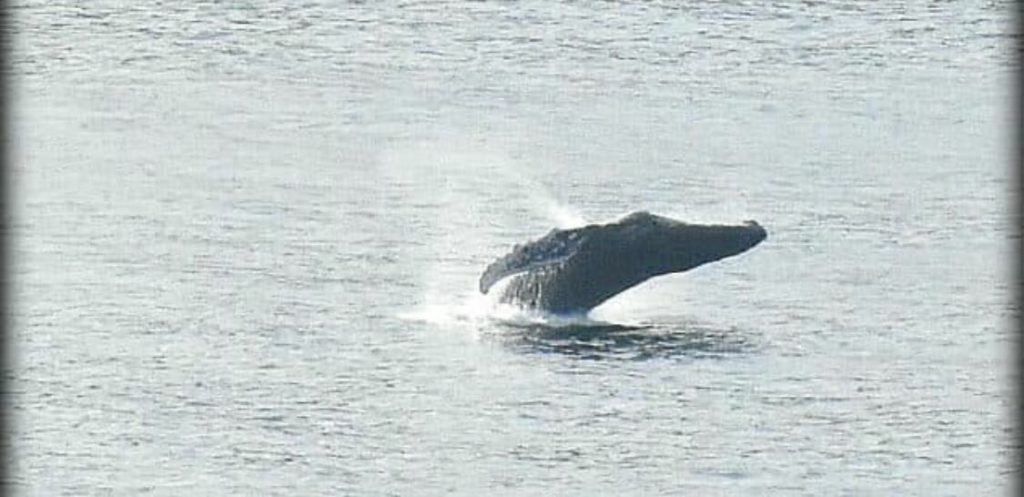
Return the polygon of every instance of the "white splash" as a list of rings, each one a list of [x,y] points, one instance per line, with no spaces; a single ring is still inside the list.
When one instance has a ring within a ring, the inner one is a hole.
[[[399,318],[412,321],[424,322],[444,327],[463,326],[470,328],[475,328],[496,323],[520,327],[541,326],[553,328],[564,327],[608,326],[610,322],[594,318],[586,313],[568,315],[552,314],[540,310],[528,309],[499,301],[498,297],[513,278],[506,278],[493,286],[491,291],[486,295],[475,292],[460,295],[446,302],[429,301],[415,308],[398,314]]]
[[[559,325],[578,325],[592,322],[585,318],[551,316],[500,303],[494,296],[502,293],[499,285],[486,296],[475,290],[485,259],[502,255],[493,253],[496,246],[511,246],[516,240],[495,241],[496,237],[508,236],[509,226],[523,226],[523,213],[534,213],[547,221],[540,224],[571,228],[588,224],[579,212],[559,199],[533,173],[531,165],[518,160],[505,147],[483,139],[464,136],[448,136],[441,139],[425,141],[384,151],[378,156],[378,168],[383,180],[407,202],[422,206],[423,218],[431,219],[424,246],[425,258],[431,261],[418,276],[424,287],[423,301],[417,307],[400,313],[399,318],[433,323],[444,326],[459,325],[474,326],[490,321],[524,324]]]
[[[588,224],[585,218],[576,210],[566,204],[558,203],[553,197],[548,200],[548,215],[555,223],[558,228],[567,229],[582,227]]]

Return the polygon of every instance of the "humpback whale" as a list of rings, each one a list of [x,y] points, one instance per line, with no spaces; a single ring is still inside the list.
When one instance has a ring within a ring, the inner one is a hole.
[[[514,247],[511,252],[491,263],[480,276],[479,289],[485,295],[497,281],[512,277],[508,285],[503,288],[498,300],[523,307],[561,314],[584,313],[612,297],[655,276],[686,271],[711,262],[742,253],[754,247],[767,237],[767,231],[754,220],[737,225],[715,225],[691,224],[639,210],[609,224],[595,224],[573,229],[554,229],[539,239]]]

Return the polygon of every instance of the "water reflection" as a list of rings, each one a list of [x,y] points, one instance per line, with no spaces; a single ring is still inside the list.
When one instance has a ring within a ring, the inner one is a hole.
[[[681,357],[698,358],[707,357],[716,358],[752,351],[756,346],[748,335],[737,329],[716,329],[693,323],[649,324],[635,326],[611,324],[552,326],[541,324],[513,324],[501,323],[495,331],[495,336],[509,347],[520,352],[544,354],[562,354],[582,359],[599,360],[640,360]]]

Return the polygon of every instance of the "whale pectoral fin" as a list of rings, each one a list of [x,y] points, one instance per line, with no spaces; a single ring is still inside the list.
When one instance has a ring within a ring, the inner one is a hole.
[[[518,274],[527,272],[558,264],[568,259],[569,255],[532,262],[523,263],[514,259],[514,253],[499,259],[487,267],[480,279],[479,284],[479,288],[482,293],[486,294],[493,285],[504,278]]]
[[[496,260],[486,268],[479,281],[479,288],[482,293],[486,294],[493,285],[506,277],[562,263],[573,256],[577,252],[582,240],[577,234],[578,230],[553,230],[549,235],[530,243],[515,247],[512,252]]]

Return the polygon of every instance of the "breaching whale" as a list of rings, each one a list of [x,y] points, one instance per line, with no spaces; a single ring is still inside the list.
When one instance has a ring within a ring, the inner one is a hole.
[[[479,281],[479,290],[486,294],[495,283],[507,277],[513,278],[502,290],[499,300],[527,308],[562,314],[584,313],[612,297],[655,276],[686,271],[704,264],[742,253],[757,245],[767,237],[767,231],[755,221],[747,221],[739,225],[712,225],[690,224],[640,210],[609,224],[595,224],[573,229],[554,229],[541,238],[523,245],[516,245],[510,253],[496,260],[485,269]]]

